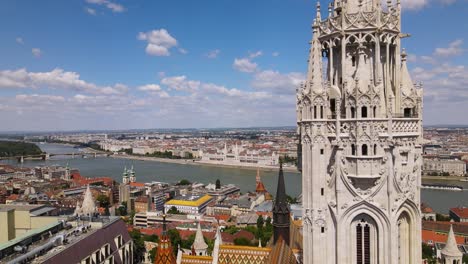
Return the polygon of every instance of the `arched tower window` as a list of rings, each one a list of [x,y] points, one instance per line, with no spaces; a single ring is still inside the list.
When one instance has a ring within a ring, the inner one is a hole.
[[[354,256],[355,260],[353,263],[362,264],[366,264],[377,263],[378,251],[378,231],[375,222],[372,218],[365,214],[361,214],[355,218],[352,224],[353,226],[353,236],[355,252]]]
[[[373,117],[376,118],[377,116],[377,108],[375,105],[373,108]]]
[[[355,107],[351,107],[350,110],[351,114],[351,118],[355,118]]]
[[[354,56],[352,56],[352,66],[355,67],[356,65],[356,57]]]
[[[352,155],[356,155],[356,148],[354,144],[352,144],[351,147],[351,153]]]
[[[365,144],[363,144],[361,148],[361,155],[363,156],[367,156],[368,154],[368,146]]]
[[[323,106],[320,106],[320,118],[323,119]]]
[[[363,118],[367,118],[368,114],[367,116],[367,107],[365,106],[364,105],[361,109],[361,117]]]
[[[373,154],[376,155],[377,155],[377,144],[374,144]]]
[[[314,113],[313,114],[314,119],[318,118],[317,117],[317,107],[318,106],[314,105],[313,110]]]

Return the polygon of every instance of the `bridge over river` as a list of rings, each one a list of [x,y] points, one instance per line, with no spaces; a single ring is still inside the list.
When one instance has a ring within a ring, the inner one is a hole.
[[[26,160],[47,160],[55,156],[71,156],[71,158],[86,158],[93,157],[91,158],[103,157],[107,157],[111,155],[110,153],[95,151],[80,151],[82,152],[72,153],[48,153],[46,152],[41,154],[33,155],[23,155],[4,157],[0,157],[0,160],[15,159],[19,162],[17,163],[22,163]]]

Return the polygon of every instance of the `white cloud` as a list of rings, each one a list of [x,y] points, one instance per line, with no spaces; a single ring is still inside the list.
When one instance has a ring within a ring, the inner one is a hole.
[[[0,71],[0,89],[5,88],[5,89],[18,88],[27,88],[36,89],[40,88],[63,89],[67,89],[79,91],[95,94],[123,94],[127,92],[128,88],[122,84],[116,84],[112,86],[101,86],[81,80],[79,74],[75,72],[67,72],[62,69],[58,68],[48,72],[29,72],[23,68],[24,69],[12,70],[8,70]]]
[[[254,52],[249,52],[249,58],[252,59],[260,56],[264,54],[263,53],[262,51],[258,51]]]
[[[447,57],[452,56],[459,55],[464,52],[463,51],[462,47],[463,41],[460,39],[458,39],[448,44],[450,45],[446,48],[436,48],[434,54],[434,55],[443,57]]]
[[[37,48],[32,48],[32,53],[34,57],[38,58],[42,56],[42,52],[41,49]]]
[[[125,7],[123,5],[107,0],[87,0],[85,1],[91,4],[101,5],[104,6],[109,9],[113,12],[118,13],[124,12],[125,11]]]
[[[247,58],[240,58],[242,59],[235,58],[235,59],[233,63],[233,68],[239,71],[244,72],[251,73],[256,71],[258,67],[258,65]]]
[[[86,10],[84,11],[91,15],[95,16],[96,14],[96,10],[92,8],[87,7],[86,6],[84,10]]]
[[[256,73],[252,82],[252,87],[259,89],[271,90],[276,93],[283,94],[290,94],[294,92],[297,87],[301,82],[305,80],[305,75],[302,73],[294,72],[283,74],[277,71],[270,70],[267,70]]]
[[[23,38],[19,37],[18,36],[15,40],[17,43],[23,45],[24,43],[24,42]]]
[[[199,89],[201,82],[199,81],[188,80],[186,76],[184,75],[180,76],[166,77],[161,80],[161,84],[162,84],[166,86],[171,90],[182,91],[190,92],[194,92]]]
[[[207,58],[213,59],[218,57],[221,51],[218,49],[213,50],[209,51],[206,55]]]
[[[170,35],[166,29],[158,29],[147,32],[140,32],[137,37],[140,41],[141,40],[147,41],[146,53],[150,55],[157,56],[170,56],[170,49],[178,44],[176,39]]]
[[[186,49],[180,48],[178,49],[179,53],[186,55],[184,54],[188,54],[188,51]]]
[[[417,10],[421,9],[427,5],[428,4],[428,0],[401,0],[401,6],[404,11],[405,9],[412,10]],[[384,5],[386,6],[386,1],[384,1],[385,3]]]
[[[37,101],[42,101],[46,103],[53,103],[64,102],[65,100],[66,99],[62,96],[49,95],[31,94],[19,94],[17,95],[16,96],[16,100],[27,103],[33,103]]]
[[[155,84],[149,84],[145,85],[138,87],[138,90],[143,91],[154,92],[161,91],[161,87],[159,85]]]
[[[278,52],[273,52],[272,55],[273,57],[277,57],[281,54]]]

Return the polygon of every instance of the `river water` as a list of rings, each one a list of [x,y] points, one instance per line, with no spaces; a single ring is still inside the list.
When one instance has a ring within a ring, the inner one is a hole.
[[[69,163],[70,167],[79,169],[83,176],[90,177],[108,176],[119,182],[122,180],[122,173],[125,166],[128,168],[133,165],[136,171],[137,181],[142,182],[160,181],[165,182],[177,182],[182,179],[186,179],[192,182],[211,183],[215,183],[216,179],[220,179],[222,184],[232,183],[237,185],[243,192],[255,190],[255,181],[256,171],[249,169],[230,168],[198,165],[181,164],[152,161],[144,161],[104,157],[90,158],[72,158],[68,156],[58,156],[46,161],[32,160],[27,160],[21,165],[13,161],[5,161],[17,166],[32,167],[42,165],[65,165]],[[421,193],[422,201],[426,203],[439,213],[448,213],[448,208],[459,206],[468,206],[468,182],[454,182],[432,181],[429,183],[437,183],[458,185],[463,186],[466,190],[462,192],[423,189]],[[284,172],[287,193],[291,196],[296,197],[301,193],[301,177],[300,173]],[[43,151],[56,154],[65,153],[77,153],[80,151],[72,147],[63,145],[46,143],[38,145]],[[276,187],[278,172],[272,172],[262,171],[261,176],[265,186],[273,195],[276,193]]]

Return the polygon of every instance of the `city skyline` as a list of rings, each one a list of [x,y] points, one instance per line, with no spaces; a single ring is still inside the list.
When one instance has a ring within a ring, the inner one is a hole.
[[[194,3],[179,1],[166,3],[95,0],[84,0],[64,3],[59,1],[31,2],[5,1],[1,3],[3,30],[0,69],[0,122],[9,125],[0,127],[0,131],[103,130],[137,129],[294,126],[295,106],[294,93],[300,82],[305,80],[307,51],[312,38],[309,27],[315,14],[315,1],[268,2]],[[468,27],[468,23],[458,11],[467,3],[462,1],[424,1],[402,1],[402,8],[408,15],[403,16],[403,32],[410,32],[415,37],[403,39],[403,46],[408,54],[408,65],[414,81],[424,83],[424,118],[426,126],[438,124],[467,124],[467,118],[463,114],[468,102],[468,71],[466,67],[466,32],[456,29]],[[427,23],[434,22],[434,17],[444,17],[431,25],[432,31],[427,33]],[[327,16],[327,3],[322,1],[322,16]]]

